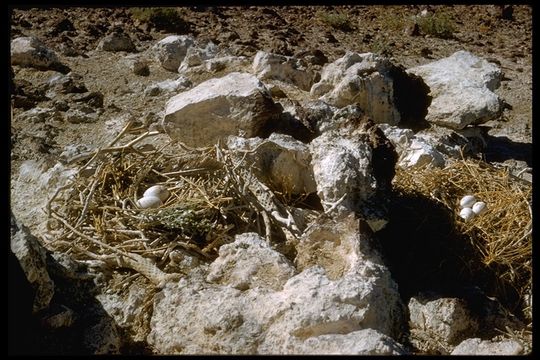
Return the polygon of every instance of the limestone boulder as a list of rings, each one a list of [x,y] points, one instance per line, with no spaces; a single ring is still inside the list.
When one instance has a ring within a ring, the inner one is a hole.
[[[429,90],[422,80],[416,76],[407,74],[402,67],[394,65],[388,58],[372,53],[359,54],[354,52],[348,51],[343,57],[325,66],[322,71],[320,81],[313,85],[310,91],[311,95],[332,105],[341,108],[355,103],[377,123],[386,123],[395,125],[403,121],[418,121],[424,117],[430,100],[427,94]]]
[[[479,338],[471,338],[465,340],[455,347],[451,354],[452,355],[490,355],[494,356],[511,355],[523,355],[523,347],[519,342],[512,340],[493,341],[487,340],[483,340]]]
[[[23,67],[31,67],[43,70],[51,69],[54,70],[61,70],[66,67],[60,61],[56,53],[44,45],[38,38],[30,36],[31,37],[18,37],[11,41],[10,51],[11,65],[19,65]],[[65,73],[68,71],[61,71]]]
[[[294,275],[295,271],[294,267],[289,260],[279,253],[273,250],[255,233],[246,233],[237,236],[234,243],[221,246],[219,250],[219,258],[211,264],[209,269],[209,273],[206,279],[208,282],[226,285],[241,290],[246,290],[250,288],[264,288],[276,291],[281,290],[286,281]]]
[[[444,353],[468,337],[475,334],[478,328],[478,322],[471,314],[466,304],[463,300],[456,298],[449,298],[439,297],[433,294],[422,294],[411,298],[408,305],[410,317],[411,341],[420,349],[427,351],[436,351]]]
[[[185,35],[172,35],[166,37],[158,42],[153,48],[156,58],[164,69],[175,72],[177,72],[180,65],[184,59],[189,48],[195,44],[195,41],[193,37]]]
[[[380,354],[404,354],[403,347],[392,338],[399,334],[403,308],[396,285],[377,252],[372,248],[369,234],[354,215],[337,220],[320,220],[302,239],[298,248],[299,258],[294,265],[274,250],[257,234],[237,235],[234,243],[224,246],[217,260],[211,265],[207,275],[196,272],[176,283],[169,283],[155,298],[148,343],[162,354]],[[338,254],[348,252],[345,257],[333,256],[342,265],[335,272],[324,256],[334,252]]]
[[[247,163],[259,180],[283,193],[290,194],[307,194],[315,192],[317,190],[311,165],[311,155],[308,146],[288,135],[274,133],[267,139],[256,138],[246,139],[235,136],[230,136],[227,141],[228,148],[237,152],[239,158],[243,158]]]
[[[495,65],[467,51],[458,51],[450,56],[428,64],[408,69],[407,72],[421,77],[430,89],[430,94],[433,98],[425,120],[438,125],[455,129],[462,129],[469,125],[474,125],[483,123],[498,117],[502,110],[502,101],[493,91],[499,87],[502,76],[501,70]]]
[[[211,79],[202,83],[190,90],[181,93],[173,97],[167,102],[164,117],[162,121],[163,127],[172,138],[180,140],[191,146],[209,146],[214,144],[220,139],[224,139],[231,134],[247,138],[268,135],[268,130],[279,117],[281,113],[281,107],[275,104],[268,90],[255,76],[245,73],[231,73],[223,77]]]
[[[296,85],[299,88],[305,91],[309,91],[315,79],[315,73],[307,68],[307,64],[304,64],[302,60],[293,57],[270,53],[263,51],[258,51],[253,60],[253,71],[260,80],[279,80]]]
[[[122,33],[117,32],[113,32],[100,40],[97,47],[98,50],[113,52],[123,51],[130,52],[136,51],[136,48],[131,39],[129,35]]]

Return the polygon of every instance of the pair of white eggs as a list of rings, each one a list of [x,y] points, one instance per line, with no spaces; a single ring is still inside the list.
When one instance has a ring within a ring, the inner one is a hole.
[[[485,202],[480,201],[476,201],[476,198],[472,195],[466,195],[460,200],[460,204],[461,210],[459,216],[465,220],[465,222],[470,220],[477,215],[479,215],[486,210],[486,206]]]
[[[170,194],[169,190],[165,186],[161,185],[154,185],[149,188],[143,193],[143,197],[137,200],[137,205],[141,208],[157,208],[163,204],[166,201]]]

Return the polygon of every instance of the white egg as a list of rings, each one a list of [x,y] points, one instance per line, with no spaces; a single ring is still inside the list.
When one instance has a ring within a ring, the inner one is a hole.
[[[467,222],[472,219],[475,215],[475,213],[471,210],[473,209],[466,207],[468,208],[464,208],[460,211],[459,216],[465,220],[465,222]]]
[[[472,195],[465,195],[460,201],[460,207],[463,208],[470,208],[476,201],[475,197]]]
[[[481,202],[476,202],[472,207],[472,211],[477,215],[479,215],[485,211],[486,209],[486,205],[485,203],[480,201]]]
[[[151,196],[143,196],[143,197],[137,200],[137,204],[139,207],[144,209],[149,208],[158,208],[161,204],[162,206],[162,202],[159,197]]]
[[[154,185],[149,188],[144,192],[143,197],[150,196],[158,197],[162,202],[166,201],[170,194],[168,190],[165,186],[161,185]]]

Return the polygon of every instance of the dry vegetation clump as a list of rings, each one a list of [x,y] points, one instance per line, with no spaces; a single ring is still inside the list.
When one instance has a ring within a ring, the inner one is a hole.
[[[507,292],[511,290],[518,294],[522,304],[532,280],[532,185],[510,174],[506,169],[497,168],[482,161],[468,159],[453,162],[444,168],[433,168],[398,170],[394,182],[395,189],[403,193],[418,194],[442,204],[453,217],[457,231],[467,237],[478,255],[483,266],[496,275],[497,283],[495,287],[501,298],[505,298]],[[464,195],[474,195],[476,199],[487,203],[487,210],[466,223],[459,216],[460,207],[459,202]],[[528,310],[522,309],[527,317]]]

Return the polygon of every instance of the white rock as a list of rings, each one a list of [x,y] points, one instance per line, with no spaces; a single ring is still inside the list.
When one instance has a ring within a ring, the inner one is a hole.
[[[419,296],[417,297],[412,297],[409,302],[410,323],[411,333],[422,333],[426,335],[422,338],[433,338],[451,345],[458,343],[477,330],[478,326],[477,322],[471,316],[465,304],[462,300],[455,298],[435,298]]]
[[[499,86],[502,73],[498,67],[466,51],[458,51],[451,56],[432,63],[412,68],[406,71],[420,76],[431,89],[432,101],[425,119],[438,125],[456,129],[461,129],[470,124],[480,124],[495,118],[502,112],[501,102],[498,96],[492,91]]]
[[[11,41],[10,54],[12,65],[19,65],[25,67],[34,67],[40,69],[49,69],[61,64],[55,52],[46,47],[40,40],[34,37],[19,37]]]
[[[166,201],[170,194],[169,190],[165,186],[161,185],[154,185],[149,188],[143,193],[143,197],[155,197],[159,198],[162,202]]]
[[[455,347],[451,354],[452,355],[491,355],[495,356],[510,355],[519,355],[523,354],[523,346],[516,341],[512,340],[495,341],[485,340],[478,338],[471,338],[465,340]]]
[[[153,295],[152,289],[136,282],[130,284],[128,289],[120,292],[103,292],[95,296],[96,300],[98,301],[109,316],[113,318],[115,323],[120,327],[131,332],[131,339],[135,341],[145,341],[147,333],[144,329],[136,325],[137,321],[146,316],[145,302],[149,301]]]
[[[290,350],[290,354],[335,355],[405,355],[406,352],[401,344],[397,343],[394,339],[375,330],[368,328],[344,334],[327,334],[308,338],[304,342],[294,345]]]
[[[191,36],[179,35],[172,35],[166,37],[158,42],[153,48],[157,59],[165,70],[177,72],[180,65],[186,55],[188,49],[195,44],[195,40]]]
[[[372,53],[359,54],[348,51],[343,57],[330,64],[325,65],[321,73],[321,80],[311,87],[311,95],[316,96],[334,106],[341,107],[356,103],[377,123],[387,123],[395,126],[401,120],[401,116],[394,103],[394,84],[389,72],[393,65],[385,58]]]
[[[173,138],[184,142],[189,146],[210,146],[230,135],[236,135],[246,137],[253,137],[261,135],[269,124],[280,116],[281,108],[274,103],[266,87],[255,76],[244,73],[231,73],[223,77],[211,79],[202,83],[190,90],[179,94],[170,99],[167,103],[162,124],[167,133]]]
[[[12,182],[11,195],[11,208],[17,219],[29,227],[32,232],[38,234],[42,231],[46,231],[44,226],[47,219],[47,214],[42,210],[59,187],[63,186],[74,179],[77,173],[77,170],[51,160],[52,159],[43,158],[38,161],[29,160],[22,163],[19,170],[19,176]],[[65,200],[69,200],[61,194],[56,199]]]
[[[193,354],[197,353],[228,354],[297,354],[312,353],[329,354],[333,353],[376,354],[402,353],[402,347],[390,338],[397,335],[403,310],[396,284],[376,252],[368,247],[369,239],[359,229],[358,220],[352,217],[335,222],[331,221],[315,228],[302,240],[307,245],[298,250],[317,254],[317,248],[307,246],[313,240],[322,245],[327,238],[329,243],[324,250],[328,255],[342,243],[348,243],[352,252],[341,262],[348,263],[343,272],[335,272],[330,280],[324,268],[315,261],[302,263],[307,267],[299,274],[293,276],[294,268],[278,253],[267,245],[263,239],[254,234],[237,235],[235,242],[227,246],[211,268],[208,279],[219,283],[208,283],[202,274],[181,279],[178,284],[168,284],[155,299],[148,342],[159,354]],[[230,285],[242,288],[238,290]],[[306,253],[304,259],[310,258]]]
[[[139,56],[141,55],[135,54],[131,54],[122,59],[121,63],[130,69],[130,71],[137,75],[148,75],[149,73],[148,60]]]
[[[152,196],[143,196],[143,197],[137,200],[137,204],[139,207],[144,209],[149,208],[157,208],[162,205],[162,201],[158,197]]]
[[[379,124],[378,127],[383,131],[385,135],[393,144],[396,148],[396,150],[399,154],[406,149],[408,149],[412,140],[415,136],[413,131],[410,129],[406,129],[400,128],[396,126],[392,126],[388,124]]]
[[[121,51],[126,51],[130,52],[136,50],[134,45],[131,39],[128,35],[121,33],[111,33],[100,40],[97,47],[97,50],[108,51],[112,52]]]
[[[470,221],[475,215],[475,214],[471,208],[466,207],[462,209],[461,208],[459,215],[462,219],[466,222]]]
[[[418,167],[443,167],[446,161],[442,154],[430,144],[423,139],[418,137],[413,137],[408,148],[402,149],[400,154],[400,158],[397,165],[403,168]]]
[[[192,46],[188,48],[185,56],[179,68],[178,67],[178,72],[182,72],[186,70],[191,67],[196,66],[203,64],[203,61],[208,60],[216,56],[218,52],[218,47],[212,42],[210,42],[203,48]]]
[[[279,191],[289,194],[307,194],[315,192],[317,190],[311,165],[311,156],[308,146],[288,135],[274,133],[267,139],[256,138],[246,139],[235,136],[230,136],[227,140],[227,147],[232,150],[237,151],[239,160],[243,158],[260,181],[266,184],[275,186]]]
[[[315,79],[315,73],[307,69],[307,65],[302,62],[301,60],[296,58],[262,51],[258,51],[253,60],[253,71],[260,80],[279,80],[296,85],[299,88],[306,91],[309,91]]]
[[[181,76],[176,79],[167,79],[158,83],[154,83],[145,88],[144,92],[145,96],[155,96],[159,95],[163,93],[174,92],[178,92],[186,90],[193,85],[187,77]]]
[[[229,286],[241,290],[246,290],[252,288],[263,288],[275,291],[281,290],[286,281],[295,274],[295,270],[291,263],[281,254],[271,249],[269,245],[259,236],[255,233],[246,233],[236,236],[234,243],[221,246],[219,250],[219,257],[210,266],[207,281]]]
[[[477,215],[479,215],[483,213],[486,209],[486,205],[485,202],[476,202],[472,207],[472,211]]]
[[[471,208],[476,201],[476,198],[472,195],[465,195],[460,201],[460,207],[463,208]]]
[[[358,211],[359,203],[375,194],[377,188],[377,184],[372,172],[371,160],[372,152],[370,146],[354,137],[346,137],[335,129],[325,132],[310,143],[310,149],[312,156],[313,173],[317,186],[317,194],[321,199],[325,210],[331,208],[332,204],[345,197],[337,207],[337,211]]]

